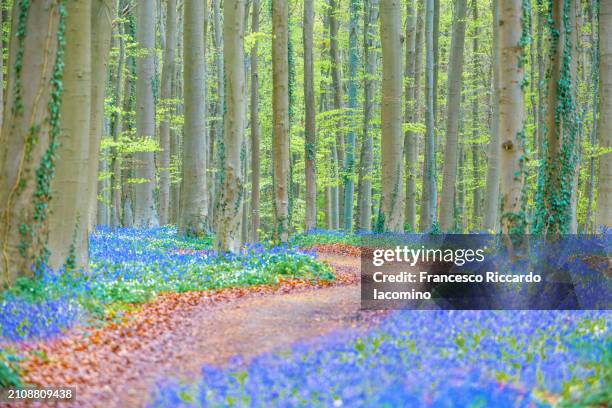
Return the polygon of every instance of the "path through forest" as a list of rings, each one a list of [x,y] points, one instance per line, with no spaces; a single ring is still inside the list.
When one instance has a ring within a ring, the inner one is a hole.
[[[58,340],[36,345],[39,350],[44,350],[45,358],[37,357],[28,362],[26,381],[45,386],[78,386],[77,399],[72,406],[97,407],[103,402],[105,407],[134,407],[143,406],[155,381],[172,376],[188,379],[197,378],[203,364],[226,365],[234,355],[246,360],[265,352],[283,349],[298,341],[310,340],[340,328],[364,329],[380,317],[380,313],[360,311],[359,272],[359,258],[354,257],[322,255],[334,269],[338,279],[334,285],[313,287],[307,284],[282,284],[276,287],[261,287],[256,290],[230,289],[213,294],[205,292],[163,295],[119,323],[111,323],[102,328],[93,330],[80,329]]]

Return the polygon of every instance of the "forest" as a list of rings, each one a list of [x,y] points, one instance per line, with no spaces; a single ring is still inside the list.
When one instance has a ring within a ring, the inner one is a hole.
[[[466,406],[477,401],[488,406],[608,406],[611,375],[610,295],[612,204],[612,0],[2,0],[0,15],[0,387],[76,387],[68,406]],[[551,243],[571,237],[573,243],[565,253],[537,253],[558,267],[583,276],[603,276],[603,310],[583,311],[436,311],[366,311],[359,308],[360,257],[371,237],[408,237],[411,241],[442,235],[532,236]],[[149,361],[147,352],[159,353],[159,360]],[[372,366],[384,378],[372,379]],[[289,347],[291,357],[276,353]],[[322,379],[305,380],[316,371]]]

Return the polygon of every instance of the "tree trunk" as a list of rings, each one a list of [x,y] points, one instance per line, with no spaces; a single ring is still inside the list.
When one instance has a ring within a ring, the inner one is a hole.
[[[211,192],[211,218],[216,220],[216,213],[221,195],[219,189],[222,182],[220,178],[220,170],[223,165],[222,151],[218,148],[222,145],[224,124],[225,98],[224,64],[221,13],[221,0],[212,0],[213,10],[213,27],[215,55],[215,60],[217,79],[217,87],[216,85],[217,97],[215,102],[214,115],[215,119],[213,128],[214,134],[211,134],[211,146],[219,146],[211,151],[214,156],[214,166],[211,166],[211,170],[215,171],[216,177],[210,188]]]
[[[447,232],[452,230],[454,225],[454,212],[458,157],[458,136],[460,113],[465,34],[465,25],[467,6],[467,0],[456,0],[455,5],[455,11],[451,44],[451,51],[449,59],[447,120],[446,125],[446,144],[443,169],[443,181],[440,208],[440,226],[443,231]]]
[[[477,0],[472,0],[472,11],[475,28],[472,46],[473,53],[472,84],[473,88],[472,103],[472,163],[472,176],[474,184],[473,191],[473,214],[472,221],[476,230],[480,230],[481,204],[480,171],[480,146],[478,142],[480,121],[479,120],[479,105],[480,89],[478,85],[480,83],[480,79],[484,76],[480,66],[479,49],[479,37],[480,35]]]
[[[502,230],[504,234],[524,232],[525,225],[524,202],[525,163],[524,138],[524,96],[522,85],[524,78],[524,64],[520,63],[524,57],[524,48],[520,46],[522,27],[522,3],[518,0],[500,0],[499,35],[500,59],[499,124],[501,147],[501,166],[502,170],[501,181],[502,216],[501,215]]]
[[[96,187],[98,183],[98,177],[100,149],[100,143],[103,131],[103,124],[105,120],[104,109],[105,90],[106,90],[112,31],[112,23],[115,13],[114,0],[93,0],[92,4],[91,19],[91,88],[91,100],[92,104],[91,111],[88,174],[88,184],[90,188],[88,201],[89,205],[87,228],[92,231],[96,223],[96,213],[98,206],[98,194],[101,194]]]
[[[404,121],[412,124],[417,122],[418,118],[418,107],[415,100],[419,78],[416,67],[417,61],[417,48],[421,51],[417,44],[420,40],[420,26],[417,26],[417,12],[414,0],[410,0],[407,4],[406,41],[406,56],[405,67],[406,77],[405,106]],[[414,232],[416,227],[416,170],[417,136],[415,132],[407,130],[404,137],[404,148],[406,179],[405,188],[405,221],[410,231]]]
[[[111,227],[118,227],[121,223],[121,180],[120,155],[118,147],[119,139],[122,129],[122,97],[121,88],[123,80],[123,72],[125,56],[125,47],[123,35],[123,24],[118,24],[116,29],[119,45],[119,54],[117,60],[117,70],[115,76],[115,81],[113,91],[114,104],[117,108],[112,116],[112,135],[115,146],[111,150],[111,179],[110,183],[111,189]],[[123,8],[123,1],[119,1],[119,14]]]
[[[588,8],[589,12],[589,21],[592,28],[590,37],[593,45],[591,50],[590,69],[590,76],[593,84],[592,99],[592,126],[590,132],[590,147],[595,150],[597,143],[597,120],[599,97],[599,73],[598,69],[599,59],[599,42],[598,35],[594,28],[598,26],[596,18],[597,10],[595,10],[595,4],[598,4],[593,0]],[[588,198],[587,209],[585,220],[585,232],[590,233],[594,230],[592,221],[593,217],[593,204],[595,196],[595,191],[596,159],[592,153],[589,159],[589,179],[587,189],[587,194]]]
[[[598,128],[598,141],[600,148],[607,149],[612,148],[612,2],[608,1],[600,1],[599,26],[600,56],[599,68],[600,80],[600,110]],[[602,226],[608,228],[612,227],[612,153],[608,152],[600,157],[599,168],[597,211],[596,225],[598,229]]]
[[[423,174],[423,188],[420,218],[420,230],[424,232],[430,230],[434,225],[436,218],[437,188],[436,183],[435,124],[435,108],[434,101],[435,97],[434,52],[434,0],[426,0],[426,47],[426,87],[425,91],[426,103],[426,127]]]
[[[275,238],[285,243],[288,239],[289,227],[289,213],[288,209],[289,201],[289,185],[290,181],[289,172],[289,116],[288,107],[289,103],[288,84],[288,9],[286,0],[273,0],[273,13],[272,17],[273,29],[272,54],[273,84],[273,168],[275,193]]]
[[[25,2],[14,3],[7,72],[7,83],[2,128],[0,135],[0,222],[0,289],[12,285],[19,276],[32,276],[32,265],[37,270],[47,261],[48,206],[51,196],[50,184],[54,176],[55,154],[60,132],[59,110],[62,100],[61,78],[63,67],[63,35],[60,10],[62,2],[46,0],[32,8]],[[35,136],[37,143],[31,144]],[[49,27],[40,31],[39,27]],[[23,37],[20,32],[28,33]],[[24,67],[16,70],[16,66]]]
[[[57,161],[55,177],[51,184],[51,189],[58,193],[50,203],[49,246],[50,253],[49,266],[55,270],[64,266],[69,269],[77,267],[86,269],[88,265],[89,190],[96,185],[89,185],[89,160],[94,159],[97,168],[97,158],[89,158],[89,139],[91,116],[92,71],[91,34],[92,3],[87,1],[76,1],[67,3],[65,68],[63,78],[64,91],[61,112],[61,133],[57,155],[61,159]]]
[[[137,39],[141,54],[136,58],[137,64],[136,95],[136,126],[138,139],[155,139],[155,111],[153,91],[153,86],[155,75],[155,3],[151,1],[142,1],[137,4]],[[135,177],[139,180],[135,185],[135,195],[134,222],[136,226],[141,227],[153,226],[158,224],[153,192],[155,183],[155,164],[153,152],[137,152],[135,156]]]
[[[250,109],[251,121],[251,166],[252,174],[251,215],[252,241],[259,242],[260,215],[260,138],[259,115],[259,83],[258,60],[258,43],[256,40],[251,50],[250,60],[251,64],[251,105]],[[255,33],[259,32],[259,23],[260,5],[259,0],[253,0],[252,7],[252,32]]]
[[[317,213],[316,200],[316,120],[314,89],[313,39],[314,17],[314,0],[304,0],[304,19],[303,32],[304,54],[304,94],[305,116],[305,179],[306,189],[305,230],[308,231],[316,228]]]
[[[346,151],[343,174],[344,183],[343,186],[344,199],[343,206],[343,229],[348,232],[352,232],[353,216],[354,186],[355,148],[356,142],[354,129],[351,127],[348,132]],[[348,96],[349,117],[353,117],[357,107],[357,76],[358,54],[357,37],[359,13],[357,0],[351,0],[350,5],[349,49],[349,67]],[[354,121],[349,120],[350,124]]]
[[[202,26],[207,15],[205,11],[204,4],[201,0],[186,0],[184,4],[184,83],[189,84],[184,90],[184,121],[183,156],[181,198],[181,208],[179,220],[179,233],[188,236],[200,236],[207,231],[207,213],[208,205],[206,172],[207,164],[205,89],[205,61],[204,34]]]
[[[338,42],[339,22],[337,16],[339,9],[339,0],[329,0],[330,60],[331,58],[331,72],[334,95],[334,109],[338,117],[344,114],[344,94],[341,82],[342,72],[342,66]],[[334,228],[340,228],[340,217],[342,217],[344,200],[343,186],[340,182],[341,178],[339,172],[344,167],[345,161],[345,139],[343,130],[344,126],[341,119],[336,120],[336,133],[335,155],[333,152],[331,157],[337,160],[335,166],[336,170],[334,190],[334,201],[337,202],[338,213],[336,215],[336,219]]]
[[[579,110],[580,109],[577,105],[574,112],[576,124],[574,132],[576,139],[574,146],[575,161],[570,176],[572,180],[569,213],[570,219],[568,233],[573,234],[578,234],[578,216],[577,212],[580,169],[581,165],[582,139],[583,134]],[[578,68],[581,52],[579,45],[579,34],[582,31],[578,15],[581,11],[579,1],[577,0],[570,0],[570,5],[569,20],[571,31],[571,52],[570,73],[572,80],[571,93],[573,101],[576,105],[579,103],[578,96],[578,89],[579,83],[578,72]]]
[[[378,19],[378,0],[366,0],[365,5],[363,42],[364,40],[364,56],[366,73],[364,76],[364,102],[363,125],[363,136],[360,156],[359,189],[358,197],[359,207],[359,220],[358,229],[362,231],[370,231],[372,226],[372,180],[373,158],[373,138],[370,132],[375,86],[375,78],[377,59],[377,53],[375,47],[374,39],[376,35],[376,23]]]
[[[491,124],[491,132],[488,150],[486,185],[486,193],[485,191],[483,229],[486,231],[497,231],[498,227],[499,192],[500,180],[500,159],[501,149],[499,141],[499,77],[500,73],[499,54],[499,0],[492,0],[493,6],[493,27],[492,92],[491,100],[493,113]]]
[[[241,156],[243,152],[244,122],[246,115],[245,74],[244,67],[244,26],[245,4],[244,0],[225,0],[223,11],[224,15],[223,38],[225,76],[227,85],[226,102],[227,111],[224,119],[223,144],[218,147],[224,152],[224,157],[221,178],[220,203],[218,209],[216,235],[216,246],[218,250],[236,252],[241,248],[241,226],[243,191],[243,176]]]
[[[548,18],[552,39],[551,59],[549,67],[546,118],[546,155],[539,182],[542,188],[538,193],[538,212],[536,218],[535,231],[553,236],[569,232],[571,224],[571,199],[573,188],[574,169],[576,165],[576,133],[577,135],[575,100],[573,88],[575,81],[571,66],[575,54],[573,45],[571,19],[573,0],[553,2]]]
[[[164,49],[160,95],[161,96],[162,118],[159,126],[160,138],[160,147],[159,192],[159,212],[160,224],[165,226],[169,221],[170,179],[170,119],[172,115],[171,109],[172,85],[172,80],[174,75],[176,34],[176,0],[166,0],[166,18],[165,47]]]
[[[110,225],[109,208],[108,204],[109,200],[109,181],[106,177],[97,181],[97,193],[94,203],[96,205],[95,218],[90,227],[91,231],[97,225]],[[97,177],[98,173],[104,174],[109,171],[107,157],[100,157],[96,175]]]
[[[382,184],[381,213],[384,218],[382,224],[385,231],[399,232],[403,230],[402,180],[403,172],[402,105],[402,88],[401,29],[401,13],[399,0],[381,0],[381,34],[383,69],[381,115]]]
[[[543,158],[543,142],[545,135],[545,100],[546,100],[544,91],[545,89],[545,73],[546,65],[544,61],[545,52],[543,49],[543,29],[545,25],[544,10],[538,10],[537,17],[537,22],[538,26],[537,31],[537,41],[536,45],[538,57],[537,56],[538,70],[538,125],[537,129],[538,131],[536,151],[538,159]],[[541,6],[542,0],[538,0],[538,6]]]

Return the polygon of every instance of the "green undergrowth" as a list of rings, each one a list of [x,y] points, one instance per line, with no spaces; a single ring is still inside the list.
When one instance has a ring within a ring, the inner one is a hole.
[[[88,271],[45,271],[34,279],[22,278],[9,290],[0,293],[0,338],[16,339],[54,335],[81,321],[90,324],[117,318],[141,304],[154,300],[159,293],[178,293],[271,284],[275,284],[288,279],[300,279],[315,282],[333,280],[334,276],[328,265],[318,262],[312,253],[290,246],[274,246],[259,244],[247,246],[239,254],[219,254],[211,249],[212,237],[186,238],[178,236],[174,227],[166,227],[146,230],[126,229],[100,229],[90,238],[90,262]]]

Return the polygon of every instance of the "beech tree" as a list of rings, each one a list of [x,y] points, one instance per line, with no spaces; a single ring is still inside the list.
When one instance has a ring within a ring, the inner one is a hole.
[[[520,0],[500,0],[499,33],[500,63],[499,96],[499,127],[501,147],[501,167],[502,171],[500,192],[501,196],[501,220],[502,230],[504,234],[524,232],[526,226],[524,189],[525,175],[524,119],[525,115],[524,106],[524,93],[522,85],[525,73],[523,58],[525,51],[521,44],[523,8]]]
[[[140,53],[136,59],[137,65],[136,92],[136,123],[137,137],[143,141],[155,139],[155,111],[153,89],[155,70],[154,52],[155,48],[155,3],[151,1],[139,1],[136,6],[137,10],[137,37]],[[143,227],[158,225],[157,211],[154,199],[155,175],[155,166],[154,153],[149,151],[135,153],[135,176],[137,180],[135,185],[134,222],[136,226]]]
[[[602,1],[599,5],[599,38],[600,56],[599,61],[600,89],[600,109],[598,129],[598,136],[599,146],[607,151],[600,159],[599,169],[598,200],[596,224],[597,228],[603,226],[608,228],[612,227],[612,154],[610,150],[612,146],[612,1]]]
[[[273,0],[272,6],[273,10],[272,14],[273,36],[272,47],[273,81],[273,171],[274,182],[275,235],[278,240],[286,243],[289,233],[289,187],[290,183],[289,176],[290,171],[289,144],[289,127],[288,40],[288,10],[286,0]]]
[[[10,35],[2,129],[0,137],[0,287],[4,288],[13,284],[19,276],[32,276],[34,270],[44,265],[48,259],[49,204],[53,196],[50,184],[55,174],[56,154],[60,132],[60,112],[63,92],[62,79],[64,66],[65,12],[63,3],[52,0],[45,0],[37,7],[28,7],[27,3],[15,3],[12,14],[12,26]],[[33,137],[39,142],[32,145]],[[48,30],[40,30],[44,25]]]
[[[499,194],[500,178],[500,167],[499,163],[500,159],[501,149],[499,141],[499,78],[500,74],[499,47],[499,0],[492,0],[493,24],[493,42],[491,99],[492,109],[492,116],[490,128],[490,138],[488,148],[487,170],[486,181],[486,188],[484,200],[484,208],[483,229],[487,231],[497,231],[498,227]]]
[[[378,18],[378,0],[365,0],[364,7],[365,11],[364,16],[364,23],[363,44],[366,76],[364,75],[363,131],[361,147],[359,170],[358,196],[359,210],[359,218],[358,229],[362,231],[370,231],[372,220],[372,180],[373,158],[373,137],[371,131],[371,122],[373,107],[373,101],[375,88],[374,75],[376,70],[377,58],[374,42],[376,30],[376,22]]]
[[[241,155],[243,154],[244,120],[246,113],[246,104],[244,58],[244,48],[245,0],[226,0],[223,9],[224,23],[223,28],[224,61],[226,84],[226,112],[224,120],[223,145],[223,165],[221,177],[221,195],[217,218],[217,228],[216,245],[219,250],[236,252],[241,248],[241,229],[243,190],[243,175]]]
[[[454,12],[450,60],[448,78],[448,98],[446,132],[446,142],[443,172],[443,179],[440,209],[440,228],[444,231],[451,231],[454,226],[454,214],[456,183],[457,177],[458,151],[459,118],[461,99],[462,81],[465,35],[465,23],[467,7],[467,0],[456,0]]]
[[[304,92],[305,114],[305,172],[306,198],[305,221],[305,227],[307,231],[315,228],[317,219],[316,192],[316,119],[314,87],[313,37],[314,21],[314,0],[304,0],[304,22],[303,31],[304,53]],[[253,119],[251,123],[256,123]]]
[[[425,100],[426,109],[425,122],[426,128],[424,148],[423,181],[420,218],[420,231],[428,231],[433,227],[436,221],[437,196],[435,152],[436,143],[435,124],[435,72],[434,68],[435,64],[434,53],[434,0],[426,0],[426,6],[425,39],[426,47],[425,92]]]
[[[399,0],[382,0],[380,12],[381,23],[380,31],[382,47],[383,72],[382,85],[381,119],[382,133],[381,137],[382,161],[382,190],[381,203],[382,229],[386,231],[403,231],[403,198],[402,193],[403,167],[402,163],[403,153],[402,124],[402,61],[400,53],[401,47],[401,12]]]
[[[89,150],[92,103],[92,69],[91,38],[92,6],[90,1],[73,1],[66,5],[66,44],[63,81],[64,90],[61,111],[61,131],[57,153],[58,158],[54,177],[50,189],[59,193],[50,201],[49,244],[50,256],[48,262],[49,266],[54,269],[64,267],[68,269],[88,267],[89,203],[89,190],[95,188],[95,184],[90,186],[88,175],[88,162],[93,159],[97,168],[97,157],[89,157]]]

